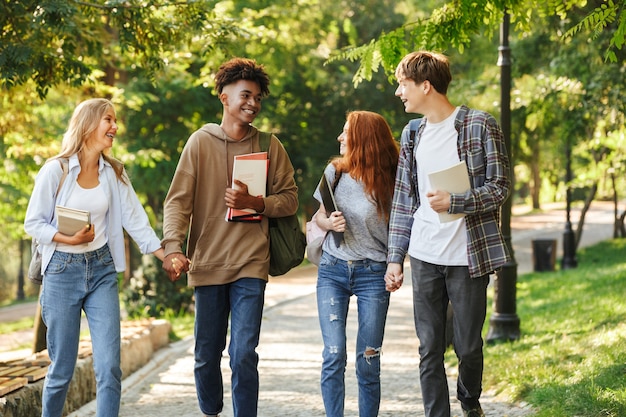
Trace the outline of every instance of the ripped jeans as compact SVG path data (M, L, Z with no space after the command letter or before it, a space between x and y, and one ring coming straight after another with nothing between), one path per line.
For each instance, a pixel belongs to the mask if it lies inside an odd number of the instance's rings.
M368 260L358 261L344 261L323 252L318 271L317 292L318 315L324 344L321 377L321 391L327 417L344 417L345 383L345 371L347 360L346 337L346 324L351 295L355 295L357 299L358 326L356 340L356 361L355 365L358 384L359 417L374 417L378 415L381 397L380 374L380 358L390 294L385 288L384 277L387 263Z

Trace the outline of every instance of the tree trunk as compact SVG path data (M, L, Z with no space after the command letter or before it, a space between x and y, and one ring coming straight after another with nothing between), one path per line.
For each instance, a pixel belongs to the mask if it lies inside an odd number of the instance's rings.
M540 201L541 179L541 173L539 161L539 152L538 147L534 150L536 157L532 159L530 164L532 180L531 194L532 202L532 208L536 210L540 209Z
M625 211L618 217L620 218L616 219L618 225L619 233L617 237L624 238L626 237L626 229L625 225L626 211Z
M582 235L583 228L586 214L588 211L595 197L597 191L598 185L597 180L592 186L583 206L575 233L575 247L574 245L575 250L578 248Z

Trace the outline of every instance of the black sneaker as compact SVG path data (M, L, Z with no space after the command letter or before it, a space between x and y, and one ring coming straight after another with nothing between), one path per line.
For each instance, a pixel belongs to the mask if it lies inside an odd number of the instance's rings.
M468 410L463 409L463 416L466 417L485 417L485 415L480 405L478 407Z

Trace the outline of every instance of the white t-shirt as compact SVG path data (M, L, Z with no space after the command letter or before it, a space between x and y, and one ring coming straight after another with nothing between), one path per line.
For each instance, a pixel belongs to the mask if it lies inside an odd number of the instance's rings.
M108 202L104 190L100 184L96 187L89 189L82 188L77 182L75 183L70 196L66 204L69 207L89 211L91 216L91 221L96 233L93 241L88 243L76 245L70 245L58 243L56 249L62 252L73 253L83 253L96 250L103 246L109 240L106 231L106 217L108 210Z
M428 177L429 173L447 168L459 162L457 146L458 134L454 126L455 119L458 112L458 107L450 116L440 123L432 123L427 120L415 153L418 173L418 192L421 205L415 213L408 251L409 255L417 259L437 265L454 266L468 266L467 253L467 239L465 218L446 223L440 223L438 214L431 208L426 193L432 189Z

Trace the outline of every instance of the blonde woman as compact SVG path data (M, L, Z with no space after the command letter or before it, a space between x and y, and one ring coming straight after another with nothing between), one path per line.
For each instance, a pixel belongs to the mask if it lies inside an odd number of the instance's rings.
M114 107L109 100L97 98L84 101L76 107L63 138L61 152L46 162L37 175L25 219L25 231L39 242L42 253L43 286L40 299L43 320L47 327L47 345L51 363L45 380L42 398L43 417L61 417L77 358L81 316L83 310L89 323L97 386L96 396L98 417L113 417L119 414L121 390L120 345L120 309L118 292L117 273L125 270L124 229L132 237L144 254L153 253L163 261L163 250L157 237L121 163L107 155L112 145L118 129ZM71 236L59 232L55 209L57 205L89 211L92 221ZM68 165L67 175L57 192L62 176L64 163Z

